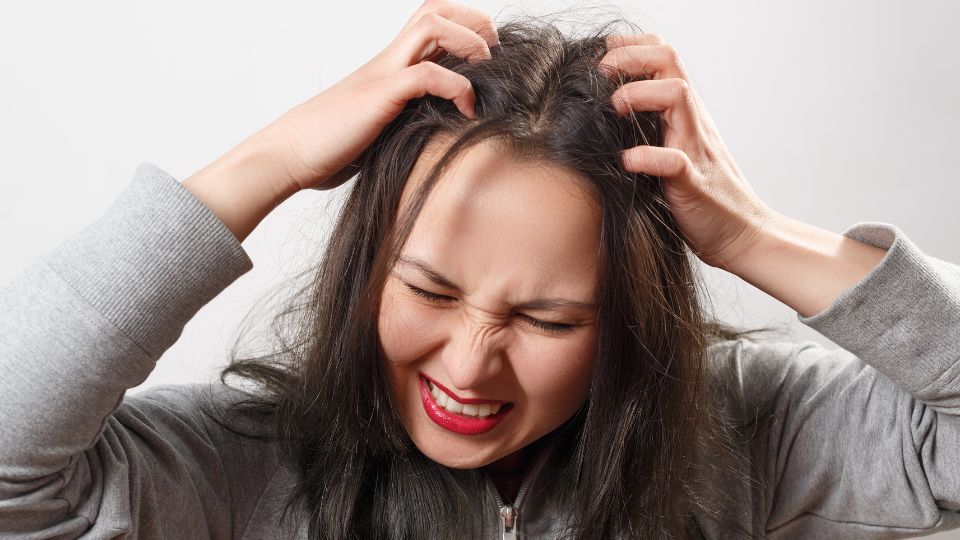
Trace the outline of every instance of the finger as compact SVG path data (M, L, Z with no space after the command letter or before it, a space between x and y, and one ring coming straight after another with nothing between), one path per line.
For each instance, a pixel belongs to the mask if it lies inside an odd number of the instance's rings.
M668 79L637 81L630 82L618 87L611 96L611 103L616 112L622 116L634 111L661 111L670 128L676 131L681 137L692 137L700 135L692 87L683 79L673 78Z
M401 108L411 99L422 97L428 94L447 99L453 101L457 107L467 118L475 119L475 95L471 82L464 76L431 62L420 62L404 69L397 74L398 84L394 85L396 92L394 99L396 104Z
M439 0L427 0L404 27L405 28L413 25L419 17L428 12L435 13L449 20L472 30L481 36L490 47L499 44L499 40L496 25L491 17L483 11L451 2Z
M626 170L663 178L685 178L692 167L692 163L686 153L674 148L651 146L644 145L626 149L621 153L623 165Z
M623 35L619 34L609 34L605 36L605 43L608 51L618 47L637 45L657 45L665 43L661 35L653 33L646 34Z
M397 44L397 49L400 53L399 61L406 67L431 57L441 49L455 56L471 61L491 59L491 55L486 41L477 33L466 27L445 18L435 13L426 13L408 29L402 33Z
M609 50L599 62L599 66L607 66L603 71L611 76L617 76L619 71L632 76L643 76L654 79L679 78L690 81L677 51L672 45L666 44L659 45L628 45Z

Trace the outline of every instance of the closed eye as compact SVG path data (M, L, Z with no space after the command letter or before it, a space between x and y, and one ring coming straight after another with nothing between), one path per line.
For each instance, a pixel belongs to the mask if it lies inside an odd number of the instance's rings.
M524 314L518 314L524 321L533 326L551 333L560 334L571 332L575 325L543 321ZM456 298L427 291L408 283L404 282L404 285L414 294L434 302L441 303L448 303L457 301Z
M415 294L433 301L439 302L443 302L456 301L456 299L452 297L433 293L419 288L408 283L404 283L408 289L412 291Z

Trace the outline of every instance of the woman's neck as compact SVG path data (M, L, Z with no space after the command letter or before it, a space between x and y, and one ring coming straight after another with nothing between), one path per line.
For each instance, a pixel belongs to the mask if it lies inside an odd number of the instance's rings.
M511 504L515 501L524 478L539 450L540 445L532 444L483 467L484 471L489 475L505 504Z

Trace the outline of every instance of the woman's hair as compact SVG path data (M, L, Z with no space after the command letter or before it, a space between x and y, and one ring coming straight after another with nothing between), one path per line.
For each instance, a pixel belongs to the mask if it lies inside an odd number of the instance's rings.
M311 538L480 538L496 506L487 496L481 471L450 469L429 459L414 446L392 401L390 383L380 357L377 323L380 297L387 274L429 192L452 159L479 142L494 142L518 160L536 160L575 171L594 193L602 211L598 346L587 398L575 415L542 440L555 440L548 491L562 497L559 517L569 538L689 537L696 529L694 514L722 521L730 509L716 506L717 494L698 477L703 468L738 470L735 433L724 421L723 406L710 397L723 382L711 379L704 348L717 341L742 337L737 330L707 319L698 294L702 281L662 193L660 179L623 170L619 151L639 144L662 145L659 113L640 113L618 118L608 101L612 92L628 78L609 78L596 67L606 51L604 36L621 24L639 33L631 23L618 19L595 25L586 37L569 37L546 19L518 20L499 26L500 44L491 48L492 60L468 63L449 54L436 62L469 78L476 93L477 121L466 119L450 101L430 96L412 100L357 161L358 172L319 265L310 270L309 282L292 297L296 299L276 320L278 342L269 354L235 357L220 375L225 384L229 374L257 384L256 390L234 405L233 412L269 420L272 435L300 477L286 509L296 506L309 514ZM415 196L406 215L398 217L400 197L414 164L427 142L440 135L452 141Z

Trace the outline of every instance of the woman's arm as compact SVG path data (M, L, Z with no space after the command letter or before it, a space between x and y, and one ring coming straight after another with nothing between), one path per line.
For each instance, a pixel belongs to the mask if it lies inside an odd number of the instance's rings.
M207 208L161 169L143 163L127 189L99 219L38 260L0 291L0 516L0 537L11 532L33 537L77 537L85 533L95 537L223 537L231 528L232 508L222 462L202 424L182 411L122 404L126 390L143 382L155 367L155 362L178 338L185 324L201 307L253 266L237 240ZM153 514L181 507L176 519Z
M800 320L843 347L832 352L811 342L756 345L741 340L711 350L733 368L734 400L745 407L744 415L764 428L756 432L750 457L763 476L764 488L743 501L747 508L753 508L761 536L845 538L912 534L948 526L944 520L960 509L960 339L960 268L924 255L894 226L878 223L860 223L839 236L778 215L756 196L726 148L673 47L655 35L611 37L601 65L613 76L643 77L623 84L612 96L612 104L622 115L637 111L661 111L664 146L640 145L623 151L624 168L649 176L638 181L660 181L672 214L687 243L704 263L730 270L796 309Z
M185 324L201 307L253 265L239 243L278 204L301 188L332 187L331 179L347 180L341 174L412 99L429 94L452 100L465 115L473 116L473 90L466 77L427 61L447 52L473 59L489 58L497 33L488 14L447 2L429 1L418 10L390 46L344 80L293 109L182 184L160 169L143 164L129 187L102 217L28 268L0 293L0 537L10 532L32 537L73 537L226 538L240 535L260 494L255 488L266 469L246 462L274 454L219 442L187 398L124 399L126 390L143 382L163 352L177 340Z
M646 78L624 83L611 98L613 107L622 115L638 111L661 111L664 146L641 145L623 150L623 163L627 170L660 178L672 214L691 249L707 264L730 271L792 307L803 316L813 315L831 304L840 293L864 277L885 255L880 249L783 216L766 205L751 188L724 144L702 101L690 84L688 75L674 48L653 34L634 36L613 36L607 39L609 50L599 64L612 77Z
M299 190L296 185L288 181L290 173L278 158L280 154L266 138L258 133L231 150L209 165L183 181L182 185L215 214L239 241L243 241L258 224L275 208Z
M842 292L861 280L884 258L886 250L777 214L759 232L756 239L742 255L729 259L724 268L794 309L801 316L808 317L820 312L832 304Z
M392 43L368 62L336 84L291 109L210 165L184 181L184 186L213 211L239 239L243 240L270 211L293 194L302 189L330 189L348 180L356 170L355 162L386 126L398 116L410 99L432 95L451 100L466 118L476 118L474 90L468 78L431 61L444 54L451 54L472 61L491 59L490 47L499 43L493 19L486 13L450 2L434 0L422 3Z
M841 293L830 306L811 317L798 316L800 320L842 346L831 351L815 343L728 341L712 346L711 364L731 386L731 405L749 425L751 460L764 485L757 497L764 538L852 538L923 534L960 525L960 360L960 287L960 267L926 255L895 226L881 223L860 223L845 231L843 236L886 251L881 261L862 279Z

